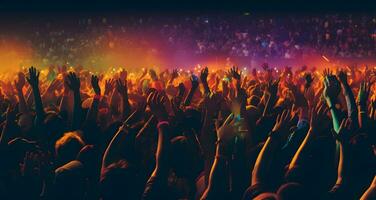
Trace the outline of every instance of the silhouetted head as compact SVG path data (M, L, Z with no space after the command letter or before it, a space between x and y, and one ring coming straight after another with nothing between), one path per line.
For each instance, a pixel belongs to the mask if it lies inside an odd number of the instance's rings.
M120 160L108 166L102 173L100 183L101 191L101 195L104 200L129 199L139 199L141 190L139 186L136 168L128 163L128 162L124 160Z
M55 146L55 150L56 156L58 161L63 164L73 160L76 158L81 149L85 144L81 137L79 133L75 131L76 132L68 132L64 134L61 138L56 141Z
M171 139L171 158L170 163L173 169L178 177L188 178L192 180L196 179L199 174L203 169L204 164L201 156L199 147L195 141L184 136L178 136Z
M55 180L54 184L55 198L63 200L64 199L83 199L85 195L86 181L85 173L84 172L84 168L81 162L75 160L71 161L55 170Z
M296 200L307 199L309 195L307 194L308 192L304 186L298 183L288 183L284 184L278 189L277 194L280 200Z

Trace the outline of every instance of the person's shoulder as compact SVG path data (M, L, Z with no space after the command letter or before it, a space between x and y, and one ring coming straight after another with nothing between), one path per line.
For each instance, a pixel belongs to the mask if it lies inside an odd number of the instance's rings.
M84 166L83 165L80 161L76 160L73 160L60 167L55 170L55 175L58 176L63 175L69 173L71 173L73 171L80 171L82 170Z

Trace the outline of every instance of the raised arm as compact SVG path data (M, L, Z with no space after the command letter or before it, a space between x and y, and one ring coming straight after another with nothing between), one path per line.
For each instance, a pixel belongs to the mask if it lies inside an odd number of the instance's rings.
M232 158L231 157L234 149L235 141L236 136L244 134L244 130L241 129L242 123L239 122L235 115L231 114L225 121L220 128L217 122L216 125L217 138L216 147L216 151L214 161L210 172L208 185L201 199L228 199L230 194L230 170L228 166L230 163Z
M359 109L358 116L359 124L360 128L366 128L367 122L368 124L367 107L367 103L368 99L371 89L372 85L370 82L364 81L363 81L360 86L357 100L358 108Z
M277 94L278 90L279 83L279 79L275 81L269 81L266 88L265 92L266 94L264 95L268 97L267 98L263 113L263 115L264 117L269 114L271 110L274 106L278 98Z
M14 81L14 84L17 91L17 94L19 102L19 112L25 114L25 113L29 113L29 111L23 92L23 88L25 84L25 75L21 72L19 72L18 75L18 79Z
M350 154L350 138L352 134L353 130L351 127L351 120L347 118L348 119L343 119L341 123L336 136L335 137L339 144L339 161L338 165L337 176L336 185L348 184L348 182L351 164Z
M82 113L81 99L80 88L80 79L76 75L74 72L70 72L67 77L67 84L70 89L73 93L74 98L73 113L72 129L74 130L79 129L81 125Z
M267 184L266 178L270 168L277 149L281 144L281 143L288 134L289 132L289 127L288 125L291 119L290 111L284 110L282 114L278 115L275 124L266 141L257 158L253 169L252 174L251 186L259 184L263 185Z
M70 97L71 95L69 87L67 83L68 83L68 80L66 75L64 73L63 86L64 84L63 89L62 98L60 102L59 109L60 113L64 113L68 115L69 113L69 111L72 106L72 101Z
M106 149L103 155L102 162L102 172L111 164L117 160L121 158L121 154L118 148L121 143L126 143L127 150L132 149L133 151L135 138L136 136L136 132L131 130L128 123L135 115L132 115L126 120L113 137ZM135 152L131 152L127 151L128 155L132 154Z
M306 136L298 149L289 165L288 170L291 170L302 164L307 157L308 155L310 142L311 143L315 137L323 131L322 129L322 125L324 122L326 113L328 112L328 109L324 107L325 106L321 104L316 107L311 109L310 129L309 130Z
M345 96L348 114L348 118L349 118L354 122L358 121L357 120L357 117L358 109L357 109L355 100L354 95L350 86L348 83L347 79L347 75L344 71L340 71L337 75L342 87L343 93L344 97ZM358 127L358 124L356 123L353 124L357 127Z
M333 126L334 130L338 133L340 123L339 118L339 113L337 107L336 109L336 104L338 96L341 90L339 81L337 79L328 68L327 70L324 70L324 86L323 95L330 110L332 118Z
M202 83L204 88L205 94L209 94L210 93L210 89L208 84L207 79L209 73L208 71L208 67L206 67L201 71L200 76L201 83Z
M40 93L39 86L39 77L40 73L34 67L30 67L29 70L29 77L26 78L32 88L34 99L36 114L37 120L37 124L43 122L45 115L44 109Z
M95 94L90 108L87 114L86 118L86 122L90 122L95 123L97 118L98 112L98 108L101 97L101 90L99 86L99 80L97 76L93 75L92 74L91 81L91 85L93 89Z
M191 78L191 83L192 85L191 89L190 89L188 94L185 99L184 104L185 106L189 106L190 105L195 92L198 87L199 83L198 82L198 78L194 75L192 73Z
M168 115L164 103L166 99L162 95L157 92L152 92L148 97L147 101L150 108L153 114L158 121L157 130L158 128L158 142L156 154L156 165L149 179L146 184L146 187L142 196L142 199L162 199L163 196L166 195L165 190L167 186L167 181L169 168L168 163L168 150L170 146L170 137L169 128Z
M125 78L124 82L120 79L119 78L116 82L116 88L120 95L121 95L122 103L122 117L125 118L129 115L131 111L130 106L128 95L128 90L127 81Z
M241 77L242 73L243 72L239 71L238 67L233 66L228 73L229 73L232 78L236 81L236 88L238 91L241 87Z

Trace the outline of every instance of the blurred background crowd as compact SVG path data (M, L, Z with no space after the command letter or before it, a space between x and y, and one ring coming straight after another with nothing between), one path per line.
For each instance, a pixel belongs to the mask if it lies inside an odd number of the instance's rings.
M119 16L115 14L92 15L86 14L59 15L48 17L45 13L28 18L22 16L10 23L3 19L1 23L4 29L0 34L0 43L2 47L12 46L8 41L14 41L31 55L20 62L34 64L29 60L37 60L44 65L50 64L97 65L113 64L109 60L126 60L135 66L137 62L130 62L131 58L117 55L123 53L150 60L142 65L161 64L160 58L169 63L199 63L204 58L221 58L250 65L251 60L261 60L270 59L291 60L298 59L302 60L324 55L328 58L349 60L354 59L373 59L376 55L376 15L356 13L350 14L264 14L248 12L243 13L215 14L183 14L173 15L140 14Z

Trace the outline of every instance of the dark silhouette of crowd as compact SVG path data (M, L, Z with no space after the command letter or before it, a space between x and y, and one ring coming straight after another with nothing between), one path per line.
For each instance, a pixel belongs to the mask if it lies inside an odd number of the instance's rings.
M292 69L288 67L278 71L265 64L262 71L242 71L235 67L212 71L205 67L198 74L177 70L141 69L132 75L124 69L110 74L93 74L83 67L69 68L65 66L51 67L43 74L33 67L20 71L13 80L1 80L0 109L1 135L0 140L0 199L156 199L237 199L250 200L273 199L284 200L307 199L370 200L376 198L376 148L375 144L376 98L375 88L376 72L374 68L364 67L350 67L311 72L305 69Z

